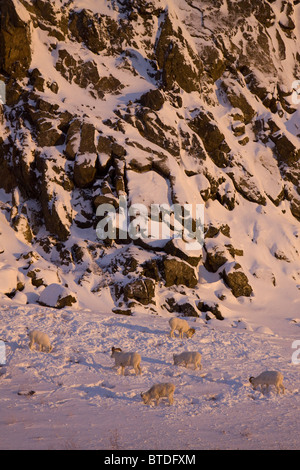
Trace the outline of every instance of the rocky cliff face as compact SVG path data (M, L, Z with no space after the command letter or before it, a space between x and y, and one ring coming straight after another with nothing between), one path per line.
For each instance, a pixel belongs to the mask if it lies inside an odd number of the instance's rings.
M130 314L135 309L157 313L166 310L194 316L213 315L221 319L243 299L262 305L262 299L285 295L287 284L291 301L299 295L300 147L300 110L294 82L300 78L300 59L298 48L300 37L300 1L202 0L122 0L84 1L0 0L0 80L6 84L6 102L1 108L0 156L2 225L0 261L4 272L14 273L10 285L1 290L2 294L23 302L39 302L61 308L67 305L96 306L100 311L111 307L118 313ZM125 239L119 226L112 239L100 240L95 229L102 219L97 209L109 203L119 212L122 198L128 207L141 202L150 212L151 204L202 204L204 208L204 245L189 251L184 241L161 236L159 240L142 237ZM156 221L163 228L162 217Z

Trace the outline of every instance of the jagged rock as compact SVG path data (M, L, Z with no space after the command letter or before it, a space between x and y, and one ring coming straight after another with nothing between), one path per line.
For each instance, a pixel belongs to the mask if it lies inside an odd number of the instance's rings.
M83 122L81 128L81 136L79 148L79 154L83 154L85 153L92 154L96 154L95 137L95 128L93 124L85 122Z
M256 113L255 111L249 103L244 94L238 89L233 81L227 80L222 82L222 88L226 91L227 97L229 101L233 108L238 108L242 113L242 118L245 124L247 124L252 121ZM237 135L242 135L240 134L234 134Z
M31 62L31 25L30 16L23 5L19 3L18 10L12 0L1 0L0 4L1 16L0 39L0 68L6 73L12 77L19 79L25 77L30 66Z
M297 198L292 198L290 204L291 213L292 213L295 218L299 221L300 221L300 198L296 199Z
M39 298L38 303L44 306L46 306L60 309L66 307L73 307L77 302L76 295L67 288L59 284L53 283L44 289Z
M80 142L78 152L75 159L74 172L74 181L77 186L83 188L90 186L93 182L96 174L96 168L97 156L95 142L95 129L93 125L89 123L83 123L81 127L81 131Z
M185 300L187 299L184 298L178 302L172 297L166 299L167 307L170 312L175 312L180 314L184 316L195 317L199 317L199 315L192 303Z
M91 14L91 12L83 8L80 12L73 12L70 16L69 29L74 38L79 42L83 42L91 51L97 54L104 50L109 39L108 35L104 26L104 22L103 18L95 17Z
M194 268L190 265L184 261L175 258L167 257L163 259L162 276L165 281L166 288L174 285L184 285L191 288L197 286L198 280Z
M219 226L215 226L210 223L206 228L205 226L205 238L212 238L216 236L220 233L230 238L230 228L228 224L223 224Z
M238 141L238 143L242 146L244 146L248 144L250 140L248 136L245 136L244 138Z
M70 234L70 227L72 223L72 208L70 202L71 195L69 193L72 188L72 184L65 170L55 165L55 161L47 159L46 155L39 155L36 161L38 170L40 171L41 176L39 179L39 197L47 230L52 234L54 234L62 241L66 241ZM62 187L64 191L64 196L62 199Z
M245 125L242 123L237 122L232 125L231 126L233 133L236 137L239 137L245 134Z
M61 73L63 77L71 83L74 82L82 88L87 88L90 84L96 92L98 98L103 98L104 95L101 89L97 89L97 85L100 79L100 78L96 64L94 61L90 61L84 62L80 59L78 61L65 50L60 49L58 53L58 59L56 65L56 69Z
M41 269L36 267L32 268L34 269L29 269L27 273L27 276L32 279L31 280L32 285L36 287L45 286L45 287L49 285L54 283L54 284L59 282L60 280L57 271Z
M112 147L112 140L108 137L100 135L99 134L97 145L97 152L100 153L104 153L110 156L111 155Z
M155 51L159 68L162 70L162 78L165 89L169 90L173 89L176 82L183 89L188 92L194 91L200 89L200 83L203 72L203 66L202 61L189 45L179 27L175 32L170 16L166 13L165 21L161 24L159 38L158 38ZM188 60L185 59L187 55Z
M34 88L34 89L39 91L44 92L44 88L45 80L42 76L40 71L36 68L30 72L30 77L29 82Z
M30 270L32 271L28 271L27 276L31 278L32 285L34 285L36 287L40 287L41 285L45 285L44 282L43 278L38 278L37 273L38 275L37 270Z
M71 123L67 132L66 139L66 144L64 152L67 158L71 160L75 160L76 155L79 150L80 141L80 137L81 123L79 120L75 119Z
M225 248L226 247L233 258L236 256L243 256L244 253L242 249L238 249L234 248L232 244L225 244Z
M113 308L112 311L113 313L122 315L131 316L132 314L132 310L129 308L125 308L115 307L117 308Z
M35 14L35 19L38 25L42 30L46 30L49 35L54 37L60 41L64 41L68 33L68 17L65 13L64 9L56 9L54 3L46 0L35 0L33 5L28 5L27 9Z
M279 132L278 133L270 135L270 139L274 142L275 146L275 151L277 155L278 159L281 163L285 163L291 165L298 162L300 158L300 149L297 149L294 144L290 141L286 135Z
M56 125L57 125L55 121L49 120L41 114L41 118L36 121L36 137L38 145L42 148L47 147L52 147L62 145L64 142L64 136L62 132L57 129Z
M236 194L236 192L234 186L232 182L227 180L223 183L219 185L216 195L217 200L227 209L229 210L233 210L235 206Z
M65 138L63 133L59 127L59 122L57 118L57 106L52 106L45 101L40 99L38 99L36 108L28 104L25 105L25 109L28 114L28 117L33 127L33 135L35 135L38 146L42 147L48 147L62 145L64 142ZM32 99L37 99L36 95L32 95Z
M111 75L100 77L96 62L92 60L84 61L80 58L76 60L76 58L70 54L67 50L59 49L58 54L58 59L56 63L56 68L69 83L73 82L83 89L89 88L89 92L93 97L102 99L106 93L117 94L124 87L118 79Z
M205 243L204 248L206 252L206 258L204 264L205 268L210 272L216 273L224 264L230 260L230 256L227 251L225 247L220 244L216 242L211 240L211 241Z
M183 302L176 305L178 306L175 307L175 311L186 317L199 317L199 315L193 305L187 302Z
M194 118L190 120L188 124L191 129L200 137L204 145L205 149L211 158L218 167L225 167L229 165L230 159L229 155L230 149L228 145L225 140L225 137L218 127L213 121L212 115L211 117L206 113L200 111Z
M143 270L142 273L144 276L149 278L153 279L158 282L160 280L160 276L158 267L155 259L151 260L148 260L146 261L141 265Z
M159 117L157 113L146 108L141 108L136 113L137 118L134 123L142 137L159 146L171 153L172 155L177 156L179 155L180 151L178 139L178 134L176 129L170 127L164 124Z
M114 206L115 208L119 207L119 200L114 196L106 193L105 195L98 195L94 198L93 203L96 209L97 209L97 207L103 204L108 204Z
M216 45L215 43L209 44L208 45L206 41L201 47L201 51L200 56L203 62L205 69L214 82L220 78L226 69L227 61L222 52Z
M26 253L21 255L18 259L18 260L21 259L29 260L29 266L35 262L36 261L40 259L40 255L35 251L30 251Z
M121 145L115 142L113 142L111 146L111 150L112 156L119 158L120 160L124 160L124 158L126 154L126 152L125 148Z
M146 106L154 111L159 111L162 107L165 101L162 93L160 90L154 89L142 95L139 100L142 106Z
M14 229L19 234L23 237L26 242L31 243L33 239L33 234L27 218L24 214L17 214L12 220L11 222Z
M132 299L136 300L144 305L148 305L150 303L154 303L155 289L155 282L151 279L139 279L134 281L127 284L124 288L124 297L125 301Z
M192 249L192 244L187 243L180 239L172 239L164 246L164 251L169 254L181 259L185 261L191 265L196 267L199 263L202 257L202 248L198 242L197 245L198 249Z
M118 195L125 194L125 185L124 178L121 176L120 176L115 179L115 185L116 191Z
M59 88L58 83L54 81L55 82L47 83L48 88L54 93L57 94L59 90Z
M243 197L251 202L257 203L265 206L267 202L265 197L257 186L255 180L252 175L246 173L245 175L239 172L240 171L234 172L231 171L227 173L232 179L235 188Z
M219 308L219 305L216 303L201 301L197 303L197 308L202 312L210 312L219 320L223 320L224 318ZM206 319L211 319L209 318L208 318Z
M232 293L235 297L246 296L248 297L252 295L253 290L245 273L241 270L241 266L237 263L232 264L234 265L230 265L222 271L221 275L228 287L231 289Z

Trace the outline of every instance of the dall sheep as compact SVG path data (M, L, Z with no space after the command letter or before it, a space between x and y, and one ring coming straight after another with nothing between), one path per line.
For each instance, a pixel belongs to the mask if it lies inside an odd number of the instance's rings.
M151 400L155 400L156 406L160 403L159 402L160 398L167 397L169 401L169 405L172 405L174 400L173 397L175 389L175 385L171 383L158 383L156 384L155 384L146 392L141 393L141 397L143 401L146 404L150 404Z
M193 336L195 332L195 329L190 327L187 321L186 320L175 317L174 317L169 320L169 324L171 328L170 335L171 338L174 338L174 332L175 330L179 331L179 337L183 339L183 334L184 334L189 338Z
M266 388L266 392L268 392L269 388L270 385L274 385L278 394L280 392L284 393L285 392L285 388L283 384L283 376L280 372L274 371L265 371L256 377L250 376L249 380L252 385L254 390L255 390L260 384L262 393L264 393L264 388Z
M198 352L191 352L185 351L179 354L173 354L174 365L178 365L183 363L187 368L189 364L193 364L195 369L199 368L201 370L202 366L201 365L201 354Z
M124 375L125 367L127 366L131 366L134 368L136 375L141 374L142 370L140 366L141 358L140 354L136 352L123 352L121 348L118 348L112 347L112 350L111 357L115 359L115 366L117 367L121 367L121 371L122 375Z
M51 352L53 348L52 344L51 346L50 340L47 334L42 332L38 330L33 330L29 332L29 338L30 340L29 347L31 351L35 343L39 346L39 351L46 351Z

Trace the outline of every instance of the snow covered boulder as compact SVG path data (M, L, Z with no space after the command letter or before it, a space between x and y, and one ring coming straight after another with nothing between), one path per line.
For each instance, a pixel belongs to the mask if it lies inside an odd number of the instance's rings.
M19 214L13 218L12 221L12 225L13 229L17 232L21 240L25 242L31 243L33 238L32 230L31 229L28 221L24 214Z
M204 301L199 301L197 305L197 308L202 312L206 312L204 313L210 312L219 320L223 320L224 318L221 312L218 304L214 302ZM209 314L207 314L206 317L207 320L211 319L210 318Z
M28 303L28 299L26 294L22 292L18 291L17 291L13 298L13 302L17 302L15 303L22 305L26 305Z
M77 154L74 167L74 180L76 185L80 188L85 188L92 184L94 180L96 173L96 165L97 155L90 153L86 153L84 154Z
M57 271L56 271L49 269L40 269L36 267L28 271L27 274L28 277L31 278L31 283L36 287L38 287L42 285L46 286L55 283L59 282L59 277Z
M232 259L232 257L228 251L225 246L220 243L218 243L213 240L208 240L205 245L206 258L204 264L205 268L210 272L216 273L224 264Z
M195 267L199 264L202 256L202 247L200 243L194 240L194 244L190 243L186 243L183 239L179 238L175 238L170 240L165 246L165 251L169 254L177 257L185 261L191 265ZM194 250L193 248L194 245Z
M245 273L241 270L241 266L237 263L232 264L234 265L229 264L228 268L224 269L221 274L227 286L231 289L232 293L235 297L244 296L248 297L252 295L253 290Z
M8 295L12 294L13 292L17 290L18 286L18 273L16 269L15 269L11 266L0 266L0 293L2 293Z
M166 257L163 262L163 271L162 275L165 280L166 287L169 287L173 285L184 285L192 288L197 285L198 281L194 267L184 261L174 258Z
M148 305L150 303L154 303L155 289L155 282L151 279L138 279L134 281L127 284L124 289L124 297L126 301L133 299L138 301L144 305Z
M59 284L53 283L46 287L41 294L38 301L39 304L46 306L60 309L66 307L70 307L77 303L77 299L74 293L67 288Z

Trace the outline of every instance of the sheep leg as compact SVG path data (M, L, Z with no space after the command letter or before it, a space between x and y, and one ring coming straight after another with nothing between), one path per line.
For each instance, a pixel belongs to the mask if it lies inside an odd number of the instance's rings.
M285 393L285 389L283 385L279 384L280 385L276 386L277 394L280 394L282 391L283 395Z

